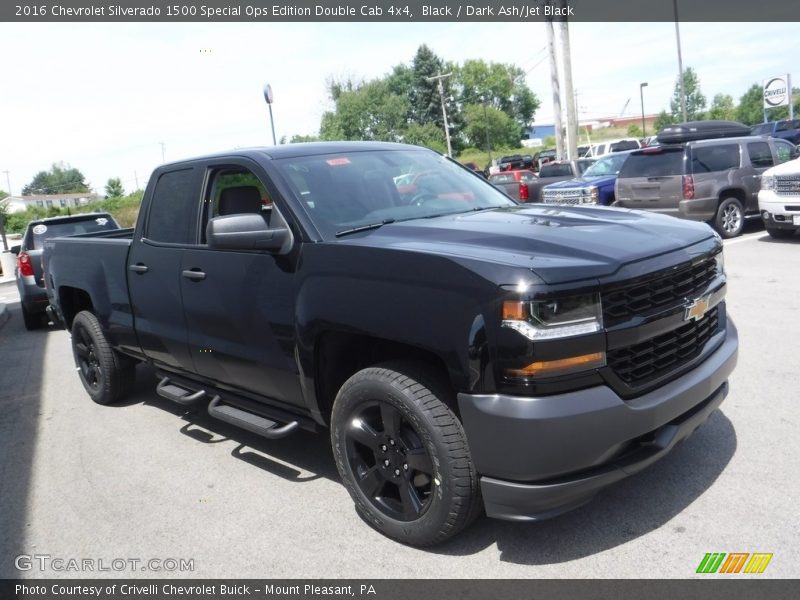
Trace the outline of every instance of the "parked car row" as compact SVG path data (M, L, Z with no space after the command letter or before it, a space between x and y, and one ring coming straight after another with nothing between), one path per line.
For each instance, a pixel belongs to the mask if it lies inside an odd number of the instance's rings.
M647 139L646 144L630 141L632 148L624 149L623 140L593 146L588 155L605 152L599 159L586 158L575 161L556 161L543 166L538 176L490 178L491 182L517 201L575 205L594 204L652 211L686 219L708 222L725 239L741 234L746 219L761 217L774 237L789 236L800 224L800 169L794 164L767 174L759 207L762 178L770 168L786 163L800 156L800 149L790 142L792 121L766 123L763 130L787 132L785 137L754 134L761 129L725 121L703 121L673 125L661 131L656 139ZM782 196L797 196L796 204L784 203Z

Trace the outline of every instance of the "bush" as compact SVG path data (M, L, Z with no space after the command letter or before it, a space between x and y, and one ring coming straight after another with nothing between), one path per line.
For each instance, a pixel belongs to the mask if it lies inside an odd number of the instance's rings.
M77 207L62 208L54 207L30 207L22 212L8 215L6 223L6 230L10 233L24 233L29 221L56 216L67 216L71 214L80 214L92 212L109 212L119 223L121 227L129 227L134 226L144 192L140 190L124 197L113 198Z

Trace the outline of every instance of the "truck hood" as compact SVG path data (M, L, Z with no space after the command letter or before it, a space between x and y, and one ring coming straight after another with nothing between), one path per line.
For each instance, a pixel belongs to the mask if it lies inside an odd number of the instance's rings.
M600 187L609 184L613 184L617 177L616 175L609 175L607 176L581 177L555 183L548 186L551 189L570 189L587 187L592 186Z
M479 262L529 269L548 284L565 283L584 279L610 276L627 264L683 249L714 236L713 231L705 224L647 212L604 207L539 206L528 205L391 223L358 236L341 238L335 242L376 248L423 252L457 259L463 262ZM501 285L516 281L499 281ZM683 259L690 260L688 252Z
M800 174L800 158L799 158L786 162L768 169L764 173L764 175L795 175Z

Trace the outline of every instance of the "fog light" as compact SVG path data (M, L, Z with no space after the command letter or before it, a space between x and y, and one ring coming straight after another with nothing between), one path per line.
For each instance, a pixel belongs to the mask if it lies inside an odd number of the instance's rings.
M770 218L770 214L768 211L764 210L763 212L762 210L762 218L765 220L769 220Z

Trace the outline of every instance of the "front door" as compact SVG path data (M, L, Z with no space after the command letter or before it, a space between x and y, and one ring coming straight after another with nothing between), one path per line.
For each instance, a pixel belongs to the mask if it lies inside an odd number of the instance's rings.
M294 351L294 264L289 258L258 251L211 250L207 247L203 236L200 244L185 251L182 258L180 284L188 333L188 341L198 375L221 384L287 404L302 404L297 366ZM204 222L215 216L258 212L274 226L286 223L270 199L272 195L262 180L267 176L255 165L245 162L228 161L223 165L209 164L204 203Z

